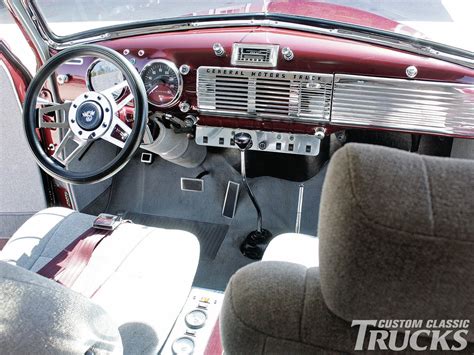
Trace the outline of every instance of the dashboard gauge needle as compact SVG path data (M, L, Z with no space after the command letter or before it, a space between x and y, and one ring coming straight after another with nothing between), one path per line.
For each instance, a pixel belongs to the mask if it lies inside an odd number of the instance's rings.
M156 85L150 89L147 93L147 94L151 94L152 93L157 89L158 89L159 85L160 84Z

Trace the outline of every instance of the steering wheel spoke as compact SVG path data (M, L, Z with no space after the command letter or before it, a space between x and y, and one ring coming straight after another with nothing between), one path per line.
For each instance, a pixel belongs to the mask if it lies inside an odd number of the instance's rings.
M66 167L77 157L83 152L87 149L87 147L93 142L82 140L77 138L71 130L68 130L66 134L56 148L55 152L52 157L61 164ZM73 148L72 151L68 153L66 149L72 145L72 144L76 144L76 147Z
M111 103L116 103L116 101L114 97L114 93L122 91L124 88L129 87L127 80L124 80L119 83L112 86L106 89L99 91L100 93L108 98Z
M71 106L72 102L67 102L62 104L58 104L52 103L46 106L42 107L38 109L38 114L39 128L47 128L52 129L61 128L65 129L69 128L69 124L67 120L67 115ZM44 116L52 112L56 112L55 116L55 121L48 121L44 120Z
M120 110L127 104L131 101L133 100L133 94L129 93L131 94L129 94L119 102L116 102L115 108L114 111L116 113Z
M121 120L118 116L114 115L111 122L110 127L106 133L101 138L121 148L123 148L127 139L130 135L132 130L126 123Z

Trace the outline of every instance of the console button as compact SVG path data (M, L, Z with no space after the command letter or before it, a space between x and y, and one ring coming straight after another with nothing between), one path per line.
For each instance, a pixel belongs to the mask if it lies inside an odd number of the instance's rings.
M176 339L173 344L172 347L173 354L180 355L182 355L193 354L195 346L194 342L191 338L187 337L183 337Z
M207 313L202 310L197 309L188 313L185 317L185 321L187 326L191 329L199 329L203 327L207 319Z

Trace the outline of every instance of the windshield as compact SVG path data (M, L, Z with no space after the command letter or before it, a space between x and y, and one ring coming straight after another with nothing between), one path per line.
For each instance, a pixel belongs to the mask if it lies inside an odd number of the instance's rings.
M221 19L223 14L263 13L293 15L329 20L364 26L427 39L443 44L474 52L474 42L470 37L472 33L472 15L474 11L474 2L470 0L324 0L317 1L303 0L175 0L78 0L69 1L36 0L35 2L50 30L57 36L66 36L87 30L133 22L208 15Z

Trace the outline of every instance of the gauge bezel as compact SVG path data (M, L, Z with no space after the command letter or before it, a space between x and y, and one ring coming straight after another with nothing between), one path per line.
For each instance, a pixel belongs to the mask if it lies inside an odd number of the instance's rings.
M92 70L96 64L97 65L100 62L107 62L107 61L100 58L96 58L88 67L86 73L86 86L89 91L99 92L93 88L93 87L91 79L91 74ZM117 95L116 99L118 99L122 97L125 91L125 88L122 88L121 92ZM126 80L124 76L123 80Z
M177 65L173 62L169 60L159 58L161 59L154 59L150 61L145 64L140 72L140 76L145 85L145 81L143 77L143 73L154 63L162 63L166 65L173 70L177 77L178 81L178 90L176 94L173 99L169 102L164 104L158 104L152 100L148 96L148 102L152 105L157 107L164 108L170 107L176 105L181 97L183 90L183 80L182 75L179 71Z
M200 329L204 327L205 326L208 319L208 315L207 314L204 310L200 309L193 309L186 314L184 319L187 326L191 329ZM189 316L194 313L199 313L203 315L204 315L204 321L200 324L196 325L192 324L188 321L188 316Z

